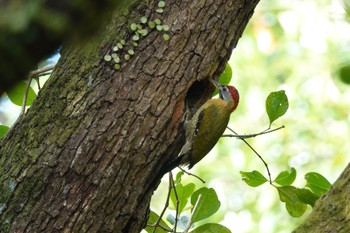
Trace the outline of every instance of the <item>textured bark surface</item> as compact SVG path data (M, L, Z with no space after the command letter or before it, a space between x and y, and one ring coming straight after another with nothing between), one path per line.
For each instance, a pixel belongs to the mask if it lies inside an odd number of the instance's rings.
M350 163L338 179L333 185L330 191L329 191L318 200L312 212L305 222L304 224L303 224L294 231L294 233L346 233L350 232L350 203L349 199L350 195Z
M186 98L191 104L200 105L209 95L209 82L195 82L218 77L250 18L258 1L245 0L231 1L174 0L168 2L161 17L163 22L170 26L170 41L163 40L160 32L154 30L140 42L131 60L123 63L120 71L115 71L111 65L103 60L104 55L120 40L130 37L130 24L145 15L151 17L155 12L157 1L143 2L130 1L129 5L118 9L103 31L88 43L81 46L66 46L55 71L28 112L12 129L0 143L0 183L1 187L0 206L0 232L140 232L147 220L150 199L167 165L179 152L184 142L182 124Z

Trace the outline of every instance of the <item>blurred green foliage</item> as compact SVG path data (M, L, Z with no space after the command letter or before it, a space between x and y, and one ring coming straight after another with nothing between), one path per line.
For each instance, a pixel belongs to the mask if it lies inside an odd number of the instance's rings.
M340 75L340 68L350 65L350 26L347 20L346 5L336 0L306 0L300 1L272 0L270 1L261 1L242 37L232 55L230 62L233 74L232 84L238 88L241 98L240 105L232 115L229 126L241 134L254 133L265 129L269 122L265 109L265 99L271 91L282 89L286 91L289 101L289 108L286 115L273 124L286 126L286 128L273 133L247 140L264 158L269 165L273 177L277 176L279 172L294 167L300 174L293 183L298 187L305 187L304 175L311 171L320 173L333 183L348 163L347 156L350 150L348 140L350 136L350 88ZM214 150L190 171L207 181L205 186L214 188L221 203L220 210L207 222L217 222L237 233L261 232L282 233L290 232L305 219L311 210L309 205L305 214L300 218L292 218L285 210L285 206L280 201L278 192L267 185L263 185L256 188L249 187L243 182L239 172L257 170L267 177L264 165L241 141L230 138L222 138ZM167 186L166 182L161 184L159 190L154 196L154 200L165 200L164 192ZM152 209L158 211L163 205L162 201L152 201ZM199 187L204 186L192 177L184 176L182 180L193 182ZM307 192L302 196L311 195L306 189L301 189L297 192ZM292 212L294 207L288 207Z

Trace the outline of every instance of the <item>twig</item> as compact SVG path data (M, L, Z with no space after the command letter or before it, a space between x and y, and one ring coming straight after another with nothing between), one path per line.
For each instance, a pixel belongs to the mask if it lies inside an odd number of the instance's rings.
M38 69L29 73L29 78L33 78L39 76L43 76L42 73L45 73L54 69L55 67L55 65L51 65L53 66L49 66L39 69Z
M172 175L170 171L169 173L169 185L168 192L165 205L162 211L157 220L154 224L148 225L146 226L153 227L154 227L153 231L151 232L155 233L157 228L158 227L159 227L166 231L170 232L172 231L163 227L159 224L166 210L169 205L170 194L171 192L172 186Z
M21 111L19 117L19 118L24 115L26 109L26 105L28 97L28 93L29 93L30 86L32 79L40 76L48 74L47 72L53 70L55 66L56 65L52 65L52 66L45 67L41 69L38 69L29 73L28 78L28 79L25 92L23 99ZM38 81L39 89L40 91L40 86Z
M269 130L269 129L263 131L258 133L253 134L249 134L239 135L238 134L232 135L222 135L222 137L236 137L241 139L245 139L254 137L262 135L269 133L285 128L285 126L283 125L279 127L274 129Z
M193 213L194 213L198 205L201 198L201 194L199 194L195 204L193 208L193 210L191 214L187 223L186 228L184 232L184 233L188 233L189 229L191 228L192 222Z
M19 117L19 118L24 115L26 107L27 100L30 86L32 78L30 76L27 82L25 93L23 98L21 111Z
M178 167L179 169L185 173L190 176L192 176L196 178L202 182L202 183L206 183L207 182L198 176L194 174L187 171L180 167Z
M179 212L178 214L179 206L179 200L176 189L173 177L172 172L169 172L169 182L171 182L171 185L174 191L174 193L176 201L175 218L173 232L176 233L177 224L178 220L178 216Z
M270 171L268 167L268 165L264 160L260 154L243 138L239 137L239 139L240 139L255 153L263 163L265 166L269 177L269 181L272 186L272 181ZM235 131L228 127L227 127L230 131L237 135L238 135Z

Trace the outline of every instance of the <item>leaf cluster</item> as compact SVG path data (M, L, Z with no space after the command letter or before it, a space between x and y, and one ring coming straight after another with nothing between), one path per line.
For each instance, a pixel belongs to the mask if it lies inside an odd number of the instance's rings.
M170 192L170 198L172 206L167 209L169 209L169 213L166 218L159 221L159 226L154 226L160 217L159 215L152 211L148 221L148 226L144 229L149 233L159 233L173 231L169 229L174 229L177 227L183 230L180 232L200 233L206 233L217 232L228 233L232 232L228 228L216 223L206 223L197 227L196 225L199 221L207 219L217 212L221 204L215 190L212 188L202 187L197 189L195 183L189 183L185 185L180 181L184 173L180 171L176 176L175 184L173 188Z
M316 200L320 197L331 188L330 182L324 177L320 174L315 172L310 172L305 175L306 184L304 188L299 188L292 185L296 178L297 173L296 169L292 167L290 172L286 170L279 173L273 181L271 185L277 190L279 197L281 202L285 203L286 211L293 217L298 217L302 216L305 212L308 204L312 207L315 205ZM251 172L245 172L241 171L242 180L252 187L257 187L267 182L269 180L258 171L255 170Z

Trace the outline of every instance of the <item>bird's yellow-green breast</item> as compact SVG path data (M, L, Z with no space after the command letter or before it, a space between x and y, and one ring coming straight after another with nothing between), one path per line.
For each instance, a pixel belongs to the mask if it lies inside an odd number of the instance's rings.
M189 169L195 164L201 160L215 145L224 132L227 126L234 105L234 101L225 101L221 99L212 99L207 101L204 105L200 107L193 117L190 122L190 134L192 133L193 146L191 152L191 160L189 165Z

